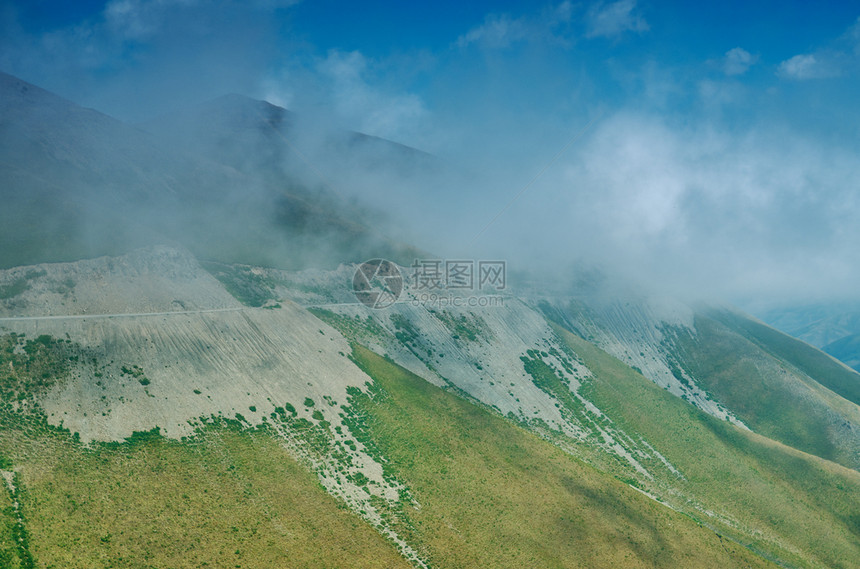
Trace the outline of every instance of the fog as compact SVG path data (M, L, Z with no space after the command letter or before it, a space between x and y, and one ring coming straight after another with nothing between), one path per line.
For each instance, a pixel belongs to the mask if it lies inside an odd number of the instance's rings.
M348 217L348 210L380 236L450 259L505 259L513 270L557 280L593 268L676 295L722 299L757 309L777 304L856 300L860 268L860 168L858 138L860 119L854 98L860 70L860 14L843 7L824 13L802 6L764 5L720 32L709 21L730 18L731 4L699 15L681 6L620 2L475 5L463 9L369 5L363 8L291 1L110 0L70 8L58 2L5 2L0 13L0 69L142 130L182 140L173 152L201 154L207 143L198 122L194 138L181 138L180 117L198 116L209 100L233 92L289 109L290 128L248 133L208 132L212 148L230 138L236 177L200 199L222 219L267 212L274 160L279 189L287 180ZM415 153L394 145L337 143L353 130L420 150ZM296 248L261 231L261 248Z

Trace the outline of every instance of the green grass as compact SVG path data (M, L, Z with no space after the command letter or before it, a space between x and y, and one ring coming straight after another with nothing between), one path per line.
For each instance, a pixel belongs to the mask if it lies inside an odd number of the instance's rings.
M763 349L792 364L829 389L860 406L860 375L842 366L820 350L757 321L741 317L729 312L712 313L711 317L740 332Z
M679 509L789 566L805 567L856 568L860 553L860 473L804 453L761 436L744 431L704 413L663 390L619 361L581 338L557 327L557 331L593 372L595 377L582 388L584 394L630 435L642 436L680 470L686 479L660 478L649 488ZM716 514L710 517L692 506L694 502Z
M275 282L271 279L255 273L250 266L234 265L210 261L205 261L200 264L224 285L225 289L235 298L243 304L252 307L261 307L270 301L277 300L274 291Z
M233 426L223 424L206 428L199 437L184 442L170 441L153 432L143 433L128 442L84 448L66 435L45 433L35 437L13 429L0 430L0 447L21 469L21 479L25 492L21 500L32 553L38 567L89 568L115 567L230 568L409 567L393 545L324 491L312 473L289 455L276 437L264 431L241 431ZM0 556L8 547L8 536L0 522Z
M336 313L329 310L317 308L310 308L307 310L318 318L335 328L349 340L355 342L363 342L369 339L381 339L390 337L390 334L368 315L364 320L358 315L352 317Z
M22 334L9 333L0 335L0 408L8 406L11 402L31 399L46 392L49 388L68 374L70 361L80 357L80 348L64 340L58 340L46 335L41 335L34 339L28 339Z
M0 516L0 567L11 569L18 569L26 566L28 560L25 555L21 554L18 541L18 520L14 510L12 496L4 480L0 480Z
M792 372L791 366L809 356L821 361L822 365L814 368L812 359L806 360L806 373L816 380L836 367L860 380L860 376L843 368L828 356L778 332L740 318L731 321L733 329L712 318L697 316L696 321L696 336L680 335L671 352L676 353L689 374L718 401L730 410L754 431L804 451L853 468L860 466L860 457L856 456L857 434L853 445L845 437L852 434L836 431L840 423L833 410L840 404L833 395L822 388L814 381ZM747 336L747 328L767 335L758 340ZM794 353L800 356L790 358L789 348L798 348Z
M772 565L736 544L721 538L688 517L661 505L615 479L583 463L510 422L438 388L385 359L359 346L354 349L354 360L375 380L373 397L350 403L363 409L363 436L372 440L420 505L420 509L404 508L413 543L436 567L464 568L581 567L766 567Z
M455 340L474 342L480 339L487 340L491 340L492 336L484 320L478 315L472 313L456 315L447 310L431 310L431 312L439 321L443 323L450 332Z

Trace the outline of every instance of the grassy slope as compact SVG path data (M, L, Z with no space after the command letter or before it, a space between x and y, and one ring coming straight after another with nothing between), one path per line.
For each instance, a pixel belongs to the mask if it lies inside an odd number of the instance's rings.
M276 439L264 432L239 432L223 427L210 427L199 441L184 443L151 437L117 446L100 446L88 451L62 434L27 434L8 426L0 432L0 451L21 467L25 493L22 502L32 554L39 567L85 568L90 567L292 567L408 568L409 564L377 532L323 491L312 473L289 456Z
M673 479L662 483L682 493L672 500L672 493L661 492L670 502L729 535L791 566L858 567L860 556L860 473L806 454L763 437L736 428L712 417L664 391L616 359L566 330L556 329L595 374L595 379L583 387L584 394L630 434L638 433L669 459L685 476L686 480ZM700 513L685 501L689 497L716 515L710 516Z
M366 349L355 347L354 358L375 380L379 390L372 400L350 402L367 408L369 432L421 506L420 510L406 509L417 537L434 567L464 568L549 567L766 567L769 563L612 478L588 466L513 424L438 388Z
M5 481L0 480L0 567L11 569L17 569L21 566L21 557L16 546L14 534L15 530L16 520L12 506L12 501L11 496L7 488Z
M696 320L696 336L681 336L677 345L682 364L700 384L756 432L817 456L851 467L859 466L856 448L849 438L852 431L840 432L844 422L860 416L857 407L810 379L790 371L791 364L815 378L827 377L830 372L846 380L860 376L846 369L826 355L796 340L750 321L738 318L726 324L714 319L698 316ZM763 335L754 337L747 332L747 327ZM834 410L841 414L842 419L838 418Z
M791 363L829 389L860 406L860 375L836 362L820 350L757 321L728 312L721 312L710 315L715 319L739 331L763 349Z

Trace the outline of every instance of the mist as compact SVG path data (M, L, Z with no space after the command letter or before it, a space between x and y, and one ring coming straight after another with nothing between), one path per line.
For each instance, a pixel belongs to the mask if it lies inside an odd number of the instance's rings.
M148 161L175 194L188 185L198 186L178 208L155 207L127 214L156 233L171 226L178 242L188 237L182 212L206 210L196 223L223 225L223 242L207 242L208 250L231 246L242 231L252 231L256 261L278 264L302 251L300 266L315 256L330 264L355 237L352 221L380 244L373 256L422 254L461 259L504 259L517 272L558 280L584 270L598 270L672 295L725 300L752 308L789 303L857 300L856 283L860 277L860 163L857 159L860 118L854 100L860 67L860 16L843 7L824 13L793 6L768 33L760 33L772 15L763 8L724 34L709 28L709 18L728 14L692 14L680 6L656 6L635 2L480 5L464 10L369 6L361 27L348 9L334 10L322 3L112 0L72 11L50 2L4 4L1 17L0 69L125 122L158 148L166 139L165 154ZM289 208L313 198L316 220L336 216L336 229L313 222L314 241L270 232L274 210L290 219ZM244 124L258 124L257 131L228 131L229 121L207 130L207 108L226 122L226 111L210 102L232 92L290 110L289 114L240 102L230 109L258 109ZM206 172L192 181L173 174L178 170ZM169 165L180 154L199 170Z

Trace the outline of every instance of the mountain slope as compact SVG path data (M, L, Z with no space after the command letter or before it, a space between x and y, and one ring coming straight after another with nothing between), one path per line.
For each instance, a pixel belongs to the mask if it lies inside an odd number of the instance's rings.
M855 402L860 384L860 375L821 352L734 311L706 307L649 310L647 298L605 302L559 299L539 304L546 315L576 334L592 341L656 383L718 418L725 418L788 445L856 469L860 466L860 407ZM678 311L687 316L678 320Z
M248 147L231 146L221 153L200 152L178 141L144 131L90 109L86 109L11 76L0 73L0 198L5 203L0 212L0 267L123 254L139 246L180 243L200 257L217 261L242 262L286 267L333 266L344 260L359 261L378 253L404 259L414 255L413 250L382 235L374 227L379 221L315 184L309 186L296 161L280 160L281 154L243 164L240 158L252 152Z
M790 566L854 567L858 555L860 476L857 472L806 454L713 418L659 388L621 362L569 332L559 331L593 371L595 379L585 389L588 396L625 430L645 438L674 464L682 476L657 481L653 490L671 505L689 513L709 525Z
M278 529L301 523L285 508L307 485L297 478L286 488L276 479L300 463L337 502L359 516L332 522L331 534L347 540L350 524L370 524L388 543L387 547L417 567L522 566L685 566L768 566L763 557L791 567L851 567L857 551L860 473L794 450L707 415L587 342L547 322L531 301L509 297L498 306L433 308L409 301L383 311L345 302L352 267L297 273L252 267L234 267L232 285L255 286L269 299L257 309L240 303L187 252L155 248L122 257L0 270L0 283L23 283L2 304L0 323L0 469L19 472L29 552L36 560L61 559L70 535L47 531L58 519L75 530L80 559L117 555L123 548L150 557L157 530L165 565L182 565L177 555L221 564L238 550L282 563L283 550L271 545L322 530L313 524L277 537ZM249 509L205 496L221 477L250 500ZM122 510L165 520L163 530L126 522ZM199 511L180 494L198 499L220 521L201 525ZM328 516L330 502L315 500L319 515L304 502L306 515ZM323 557L313 546L296 555L309 565ZM97 480L107 480L105 500L89 498ZM87 531L84 523L92 515L106 522ZM133 465L153 470L135 482ZM209 474L198 481L188 473L201 468ZM157 494L146 501L139 500L145 486ZM314 305L313 313L288 299Z
M221 424L207 428L191 442L181 443L152 435L138 435L132 443L84 447L66 434L29 427L26 433L4 423L0 433L0 450L18 471L18 493L28 538L27 551L38 567L61 567L76 568L117 566L198 567L202 566L260 568L283 566L300 568L333 567L407 568L411 564L377 532L322 489L313 474L285 450L278 438L270 433L244 431Z
M160 566L342 566L349 556L360 566L469 567L738 566L855 567L860 554L860 415L857 375L828 356L737 312L590 286L551 294L542 284L479 298L462 290L432 304L408 287L398 303L381 311L362 305L350 289L356 266L337 263L379 255L412 261L416 251L381 236L372 212L352 205L334 190L347 187L354 196L377 187L404 187L415 177L435 181L434 161L416 151L357 133L309 132L294 114L264 102L230 96L139 129L70 103L9 76L0 76L0 200L0 264L32 263L0 271L0 470L7 489L0 515L0 560L9 565L93 566L134 562ZM134 245L179 241L189 248L157 246L125 253ZM345 544L336 552L301 543L321 540ZM32 265L46 258L76 262ZM418 192L443 205L440 193ZM327 267L292 272L312 262ZM123 256L89 258L105 251Z
M860 466L860 407L829 389L830 385L849 396L854 395L854 385L860 385L860 376L818 350L748 319L731 313L719 312L713 320L703 316L696 320L696 336L679 336L675 344L678 365L689 372L701 385L731 409L755 431L799 449L856 469Z
M790 337L762 323L729 311L722 311L710 314L714 318L742 332L747 337L761 346L765 346L777 356L789 362L806 373L813 373L816 380L827 388L854 403L860 405L860 374L835 361L824 353L803 342Z
M421 504L421 509L409 513L434 567L650 567L771 566L735 544L728 543L679 514L570 457L503 420L448 393L359 346L355 353L356 361L376 380L377 390L369 409L368 429Z

